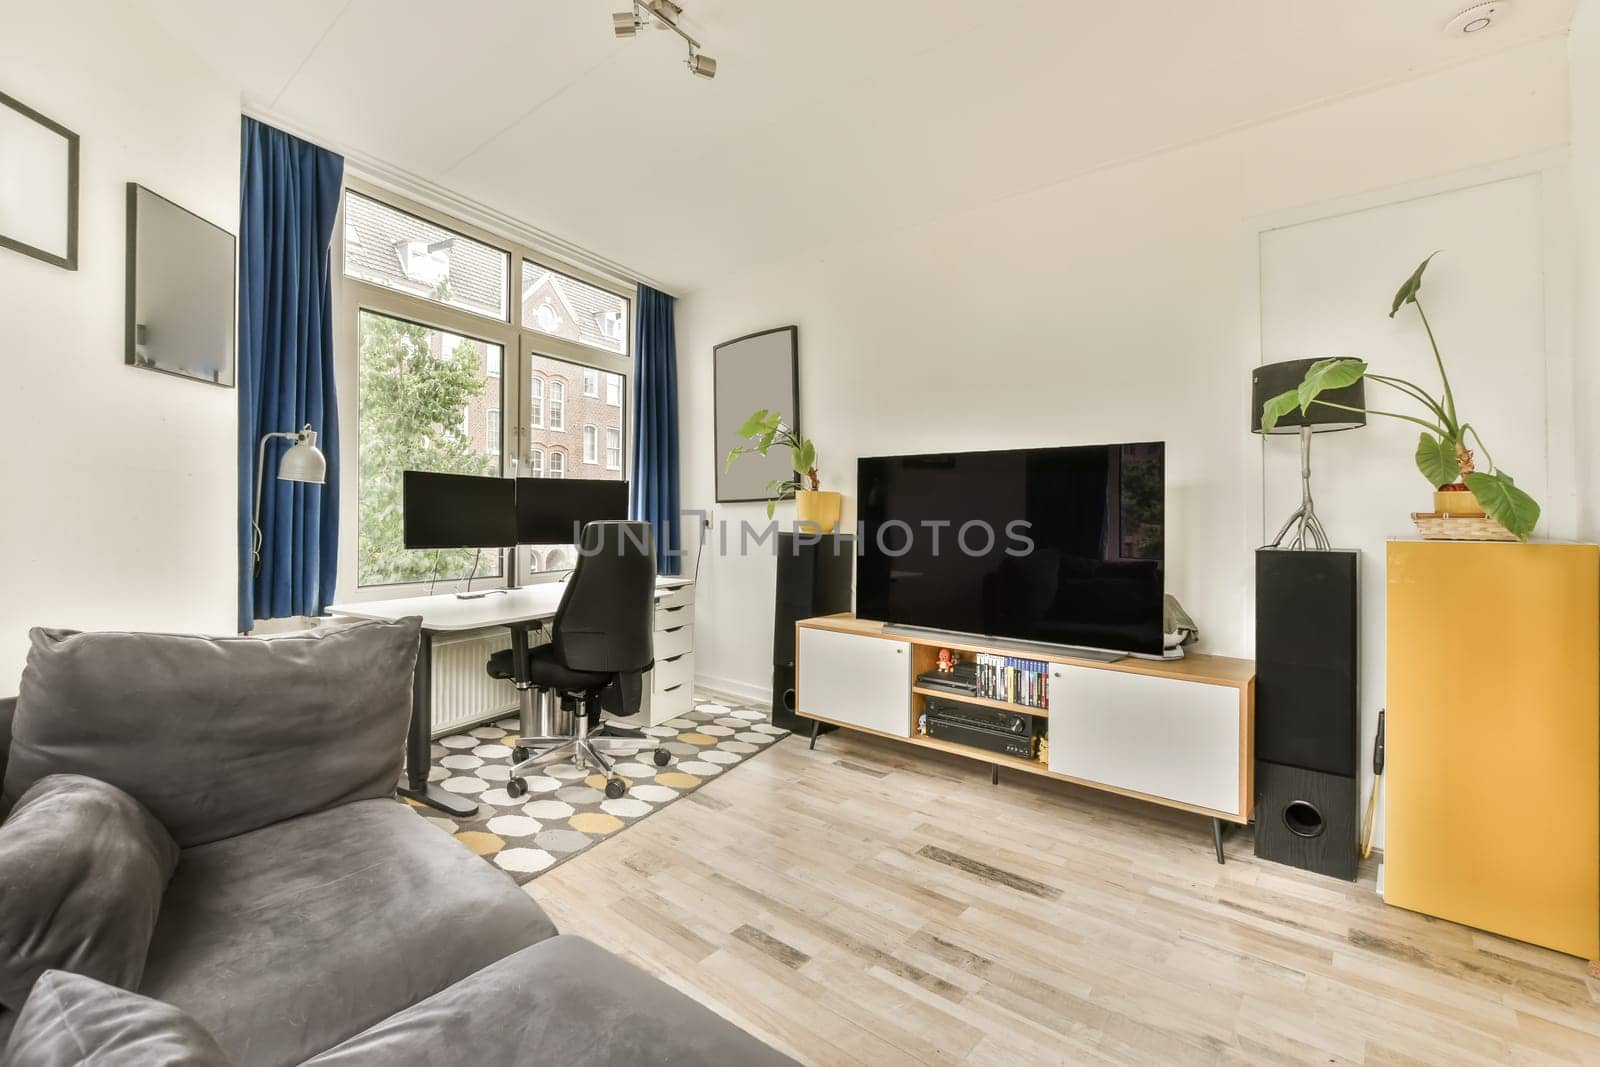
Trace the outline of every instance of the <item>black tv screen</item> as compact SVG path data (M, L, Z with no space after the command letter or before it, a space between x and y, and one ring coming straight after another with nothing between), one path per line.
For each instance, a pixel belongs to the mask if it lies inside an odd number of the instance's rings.
M616 480L584 479L518 478L516 494L517 537L518 544L539 545L577 544L577 533L585 523L594 521L627 519L629 510L629 482Z
M1164 443L1146 443L866 458L858 460L860 543L855 611L859 617L897 625L1124 652L1161 654L1163 645Z
M516 545L515 481L507 478L434 473L406 470L403 474L403 542L407 549L484 548L510 547Z

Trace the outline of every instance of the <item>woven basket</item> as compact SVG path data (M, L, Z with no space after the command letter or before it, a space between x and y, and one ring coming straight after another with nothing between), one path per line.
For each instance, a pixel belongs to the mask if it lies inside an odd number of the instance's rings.
M1496 520L1483 516L1464 516L1435 513L1413 513L1412 518L1421 538L1429 540L1516 541L1517 537Z

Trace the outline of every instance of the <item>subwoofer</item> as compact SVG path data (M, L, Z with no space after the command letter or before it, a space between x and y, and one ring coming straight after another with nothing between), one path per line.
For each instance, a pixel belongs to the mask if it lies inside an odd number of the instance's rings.
M772 704L772 723L789 730L810 729L810 722L795 715L795 623L802 619L851 611L855 544L852 536L779 533L777 549L777 582L775 602Z
M1357 552L1349 551L1260 550L1257 554L1256 805L1256 856L1347 879L1355 878L1359 840L1358 754L1359 749Z

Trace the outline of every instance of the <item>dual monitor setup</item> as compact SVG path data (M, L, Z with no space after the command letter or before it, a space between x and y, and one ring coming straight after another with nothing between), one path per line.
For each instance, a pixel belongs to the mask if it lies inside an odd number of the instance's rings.
M629 510L629 482L619 480L510 478L437 473L408 470L403 472L403 544L408 549L499 549L525 545L575 544L579 530L588 522L627 519Z

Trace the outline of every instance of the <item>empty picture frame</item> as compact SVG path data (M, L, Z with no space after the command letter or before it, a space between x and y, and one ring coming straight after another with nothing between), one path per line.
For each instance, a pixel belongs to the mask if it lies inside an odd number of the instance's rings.
M761 409L780 412L786 425L798 427L798 381L797 326L787 326L748 335L713 346L714 395L714 424L717 503L766 501L775 496L765 488L771 480L785 481L792 477L790 451L785 448L773 448L767 456L743 455L730 466L726 461L733 447L751 444L738 436L739 429L752 414Z
M231 233L135 183L127 184L126 364L226 387L235 385L235 239Z
M73 271L78 267L78 196L79 136L4 93L0 93L0 246Z

